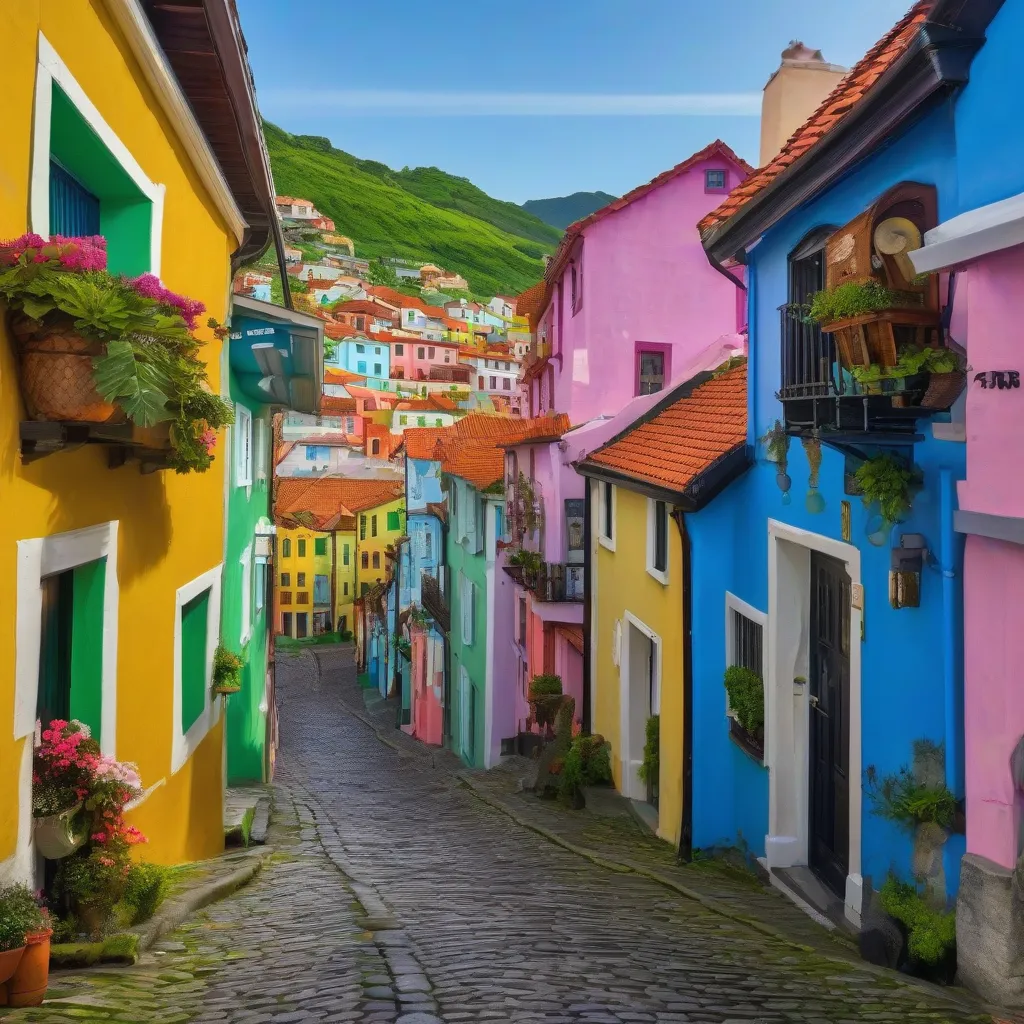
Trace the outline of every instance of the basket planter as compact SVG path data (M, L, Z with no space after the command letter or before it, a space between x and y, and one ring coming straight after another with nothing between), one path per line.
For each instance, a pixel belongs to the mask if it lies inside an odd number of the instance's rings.
M215 695L225 696L241 692L242 686L239 684L235 685L223 684L212 686L212 690Z
M75 330L70 319L65 317L47 317L45 321L36 321L22 315L13 315L10 324L18 343L20 387L29 417L34 420L66 422L101 423L125 422L124 414L115 405L104 400L94 387L93 358L104 354L104 344L84 337Z
M13 1008L37 1006L43 1002L47 990L52 930L46 929L26 936L26 946L22 957L6 986L7 996L7 1004Z
M902 341L911 341L921 347L931 344L932 336L937 334L940 322L938 315L932 311L920 309L902 309L876 312L844 320L821 324L821 330L834 336L840 361L845 369L849 370L856 366L869 366L873 363L886 368L896 366L898 361L896 331L903 328L913 332L913 337L903 337Z
M934 373L930 374L928 386L921 403L922 407L932 410L945 411L950 409L962 392L966 384L966 373L963 369L947 373Z
M33 837L37 851L46 859L55 860L61 859L75 852L86 839L87 829L82 828L76 836L72 828L73 819L83 805L79 803L58 814L35 818Z

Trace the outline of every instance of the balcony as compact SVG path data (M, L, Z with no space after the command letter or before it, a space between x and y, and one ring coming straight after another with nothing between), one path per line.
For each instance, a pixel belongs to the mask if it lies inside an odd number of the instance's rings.
M584 570L582 565L570 565L562 563L542 563L538 569L534 569L520 565L507 565L503 567L505 572L520 586L530 591L537 602L582 602L584 594Z
M919 372L897 377L891 358L886 361L888 370L872 363L849 368L848 352L841 351L835 336L806 321L803 311L785 305L781 310L782 386L777 396L783 404L786 428L795 433L820 431L834 441L850 440L880 444L910 444L922 437L916 433L917 420L950 408L964 386L965 372ZM892 328L897 346L920 344L920 337L933 324L894 324L886 318L887 329ZM927 346L940 354L944 349Z
M421 575L421 598L424 610L432 617L440 628L446 633L450 631L450 610L446 594L442 589L440 582L436 577L425 571Z

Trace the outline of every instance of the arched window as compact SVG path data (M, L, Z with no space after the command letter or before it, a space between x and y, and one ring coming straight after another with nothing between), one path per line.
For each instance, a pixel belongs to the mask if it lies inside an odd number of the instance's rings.
M371 454L376 455L380 454L380 443L379 439L374 438L371 442Z

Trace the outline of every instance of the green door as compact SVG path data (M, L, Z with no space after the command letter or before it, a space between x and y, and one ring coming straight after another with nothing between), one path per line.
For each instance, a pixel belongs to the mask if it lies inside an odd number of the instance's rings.
M73 611L73 570L46 577L41 581L42 601L39 671L37 699L37 716L45 729L53 719L69 720L71 711L71 662Z

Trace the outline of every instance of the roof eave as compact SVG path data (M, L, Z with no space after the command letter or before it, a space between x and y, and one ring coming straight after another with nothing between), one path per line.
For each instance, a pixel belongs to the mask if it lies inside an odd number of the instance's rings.
M939 99L967 83L972 60L984 42L984 35L974 32L967 34L951 25L925 23L905 54L883 75L860 103L813 147L754 196L731 218L707 231L701 239L709 258L720 263L731 257L745 264L745 249L782 218L819 195L858 162L875 151L891 137L927 112ZM1003 0L977 0L991 10L990 21Z

